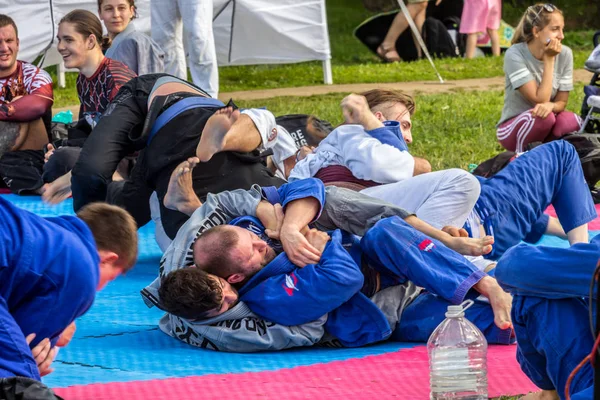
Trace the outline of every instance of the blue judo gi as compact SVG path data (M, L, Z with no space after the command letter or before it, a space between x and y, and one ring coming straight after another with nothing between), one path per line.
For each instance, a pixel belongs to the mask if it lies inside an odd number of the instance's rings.
M45 338L50 338L53 347L64 329L78 317L85 313L92 304L99 281L99 257L92 233L84 222L73 216L43 218L19 208L0 197L0 377L21 376L39 380L39 371L24 337L32 333L36 334L32 347Z
M265 319L279 324L292 326L307 323L329 313L326 329L346 347L362 346L389 338L405 341L425 341L443 319L448 305L461 303L468 295L475 298L478 294L470 289L486 275L460 255L437 241L417 231L398 216L378 221L362 239L338 231L334 232L322 255L320 263L298 268L282 253L249 280L239 291L240 297L253 312ZM366 285L362 267L374 270L381 275L381 289L409 281L427 290L405 309L399 327L392 329L381 311L362 291ZM494 317L490 304L478 302L467 311L467 317L482 330L490 343L508 344L512 341L511 330L500 331L494 324ZM296 185L303 184L308 196L323 198L310 193L310 185L323 186L321 182L308 179L284 185L277 191L284 198L270 198L271 202L289 203L284 192L294 193L295 199L301 198L301 190L289 190ZM260 236L265 230L256 218L247 217L231 221L236 225L250 229Z
M580 161L574 146L564 140L558 140L537 147L519 157L490 179L480 177L481 193L475 207L487 234L494 236L495 241L492 252L484 257L497 260L507 249L524 241L532 243L539 241L547 229L549 216L543 213L549 205L553 205L565 232L589 222L598 216L583 174ZM464 226L469 231L471 226Z
M499 260L496 269L496 277L501 286L513 295L512 318L518 344L517 359L526 375L540 388L548 390L557 390L560 397L564 400L566 382L571 372L592 350L594 343L589 320L589 292L592 276L600 258L600 236L596 236L590 243L575 244L569 248L556 248L544 246L531 246L522 244L509 249ZM571 400L593 399L593 369L587 362L574 378L570 388Z

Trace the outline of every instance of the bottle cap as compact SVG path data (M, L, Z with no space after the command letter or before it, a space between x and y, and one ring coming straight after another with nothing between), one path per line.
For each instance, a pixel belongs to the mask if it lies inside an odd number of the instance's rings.
M465 301L459 305L452 305L448 306L447 311L444 315L448 318L457 318L462 317L466 314L463 312L474 304L475 303L471 300L467 300Z

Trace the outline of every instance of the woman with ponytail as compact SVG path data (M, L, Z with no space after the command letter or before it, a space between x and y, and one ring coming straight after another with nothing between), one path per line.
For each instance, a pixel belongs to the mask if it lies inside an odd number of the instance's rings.
M64 16L59 23L57 37L58 41L57 48L67 68L80 70L76 83L78 95L80 102L79 121L74 128L69 129L68 138L60 143L48 144L47 149L43 177L44 182L52 184L44 186L44 198L56 195L57 191L62 193L64 198L70 196L70 171L77 160L82 146L104 112L121 87L137 75L121 62L105 57L104 52L110 45L110 38L102 36L102 26L100 20L92 13L86 10L76 9ZM63 146L55 151L55 146Z
M104 52L110 45L110 38L102 36L102 26L100 20L91 12L84 10L74 10L63 17L58 26L58 43L57 48L62 57L66 67L79 70L80 74L77 79L77 90L81 105L79 115L80 120L84 118L92 129L95 125L98 119L120 88L132 78L136 76L127 66L120 62L104 56Z
M568 133L579 130L581 121L577 115L565 110L570 92L573 88L573 57L571 49L562 45L564 25L563 13L553 4L537 4L527 8L516 30L511 46L506 53L504 61L504 71L506 75L504 108L497 129L497 137L501 145L508 150L519 152L525 151L531 142L545 142L557 139Z
M108 32L108 36L112 42L110 48L105 52L106 57L119 61L126 65L139 76L152 73L160 73L164 72L164 51L148 36L136 30L135 25L130 22L137 17L137 10L134 0L98 0L98 10L100 18L103 22Z

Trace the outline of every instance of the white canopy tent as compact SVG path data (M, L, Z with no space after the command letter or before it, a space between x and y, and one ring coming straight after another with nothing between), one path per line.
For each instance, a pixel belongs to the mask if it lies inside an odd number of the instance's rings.
M324 0L214 0L214 21L213 26L219 66L238 65L292 63L315 60L323 61L324 81L327 85L332 83L331 56ZM15 21L19 30L20 46L19 59L31 62L41 55L46 54L42 65L59 65L59 85L64 86L64 68L56 49L56 27L61 18L71 10L81 8L97 13L97 0L0 0L0 12L11 16ZM139 16L134 22L138 29L150 35L150 0L136 0Z

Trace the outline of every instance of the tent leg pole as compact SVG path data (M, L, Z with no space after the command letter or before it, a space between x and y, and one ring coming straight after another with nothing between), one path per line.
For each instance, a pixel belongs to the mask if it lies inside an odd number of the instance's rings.
M61 88L65 88L66 87L65 66L63 61L62 61L58 64L57 75L58 86Z
M397 0L400 7L406 19L408 24L416 38L421 48L429 61L437 76L439 80L443 85L444 81L442 77L438 71L431 57L419 31L410 15L410 14L403 0Z
M322 66L323 64L323 68L324 84L330 85L333 84L332 73L331 61L332 60L328 59L323 61Z

